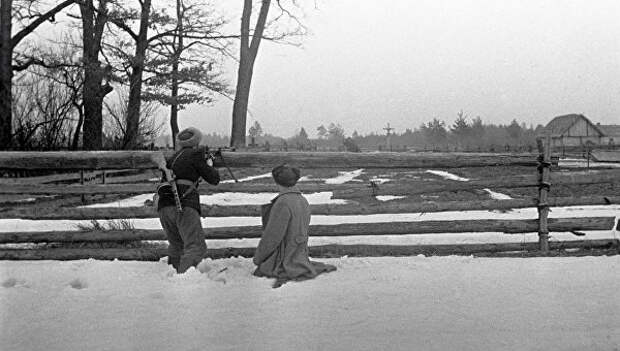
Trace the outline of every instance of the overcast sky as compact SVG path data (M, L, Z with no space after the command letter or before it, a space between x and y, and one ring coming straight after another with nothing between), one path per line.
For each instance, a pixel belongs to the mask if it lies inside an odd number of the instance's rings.
M513 119L533 125L546 123L555 116L570 113L583 113L593 121L605 124L620 123L620 0L543 1L449 0L398 0L382 1L360 0L323 0L318 2L318 9L307 7L304 22L313 33L303 39L303 48L264 43L259 51L251 93L248 127L257 119L267 133L290 136L303 126L311 136L316 136L316 126L333 122L342 124L348 136L355 130L361 133L381 132L388 121L399 133L436 117L451 125L460 109L471 117L480 116L486 123L507 124ZM232 102L222 99L212 106L190 107L180 115L180 127L196 125L206 132L230 133ZM230 70L230 80L234 87L235 71Z

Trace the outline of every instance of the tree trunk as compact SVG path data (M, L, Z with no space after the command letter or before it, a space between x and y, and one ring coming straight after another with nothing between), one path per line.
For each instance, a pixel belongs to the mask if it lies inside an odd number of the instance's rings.
M11 20L12 0L0 0L0 150L5 150L11 148L12 130L12 62L12 51L11 36L12 24Z
M239 148L246 146L246 134L247 112L249 101L249 93L252 76L252 69L248 69L246 60L241 59L239 65L239 69L235 97L233 107L233 116L230 146Z
M244 147L246 144L246 124L250 90L253 73L253 68L262 36L265 26L271 0L263 0L252 38L251 43L249 39L250 35L250 19L252 11L252 0L244 0L244 5L241 22L241 34L240 57L235 98L233 106L233 116L231 136L231 141L230 145L233 147Z
M79 114L77 126L76 126L70 150L77 150L79 146L80 133L81 133L84 120L84 105L82 104L74 104Z
M178 101L179 79L179 65L180 57L184 49L183 34L183 10L181 0L176 0L177 22L177 34L176 38L177 42L175 48L175 54L173 58L171 76L171 101L170 124L171 128L173 148L176 148L176 137L179 133L178 120Z
M100 72L100 66L97 59L93 63L91 58L84 54L85 69L83 94L84 110L83 139L83 149L88 150L94 150L101 149L103 145L103 124L102 109L103 97L100 98L99 90L101 89L102 78Z
M99 5L99 9L95 12L94 5L92 0L79 3L82 16L83 30L83 46L84 76L83 96L84 112L83 139L83 148L87 150L92 150L101 149L103 145L103 127L102 106L104 97L114 89L107 83L103 85L104 71L98 59L104 26L107 21L106 10L107 0L100 0Z
M171 94L173 101L171 105L170 118L170 124L172 135L172 141L173 149L176 149L176 137L179 133L178 120L178 104L176 100L178 96L178 82L176 78L172 78L172 85ZM178 73L178 65L173 65L173 71L172 69L173 76Z
M136 42L136 49L132 64L132 71L129 78L130 82L130 88L128 101L125 139L123 144L125 149L134 149L138 144L142 82L142 78L144 67L145 56L148 44L147 37L150 16L151 0L144 0L141 4L142 8L140 24L140 28Z

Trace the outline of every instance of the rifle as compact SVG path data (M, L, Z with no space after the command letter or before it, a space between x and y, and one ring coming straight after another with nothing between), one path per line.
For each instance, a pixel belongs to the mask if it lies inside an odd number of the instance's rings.
M219 148L215 151L210 151L208 147L209 146L205 147L205 156L207 159L209 158L213 160L218 159L222 164L228 171L230 175L235 182L237 184L238 180L233 173L230 167L229 167L222 154L222 148ZM232 148L231 150L232 152L236 149Z
M165 158L163 153L157 153L151 158L157 164L159 169L163 172L167 183L171 186L176 208L179 213L183 212L183 210L177 186L171 170L167 166Z

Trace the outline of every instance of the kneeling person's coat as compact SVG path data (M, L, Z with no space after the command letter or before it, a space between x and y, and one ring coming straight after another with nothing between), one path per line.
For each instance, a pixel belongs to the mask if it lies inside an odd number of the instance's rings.
M255 253L253 261L258 267L254 274L258 276L272 277L282 280L302 280L316 277L318 274L335 270L335 266L309 260L308 253L308 230L311 216L310 211L310 206L299 190L293 188L278 195L269 205L265 205L263 219L263 234Z

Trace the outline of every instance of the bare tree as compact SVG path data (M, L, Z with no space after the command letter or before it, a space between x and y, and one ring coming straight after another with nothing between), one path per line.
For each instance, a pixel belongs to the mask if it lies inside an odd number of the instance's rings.
M66 0L58 3L50 9L44 10L40 10L37 5L35 0L29 0L21 2L10 0L0 0L0 149L6 149L11 146L12 132L12 86L13 72L24 70L34 61L17 62L13 65L13 58L14 50L18 44L44 22L54 20L54 16L67 7L74 3L76 0ZM15 19L22 24L21 29L12 36L13 19Z
M84 82L84 70L81 57L82 49L78 43L79 39L68 33L61 36L61 41L53 41L49 44L45 45L39 44L39 49L33 54L41 58L36 58L35 69L31 70L33 74L60 84L62 89L66 91L67 98L70 99L73 109L70 117L73 127L71 141L69 148L73 150L77 150L81 139L81 134L84 118L83 88Z
M52 73L41 67L35 67L32 72L28 72L20 80L20 84L16 86L16 98L14 106L15 124L15 133L14 140L18 148L24 150L30 149L53 150L67 147L69 143L69 137L75 111L73 104L74 93L60 81L63 73L59 71Z
M253 10L253 0L244 0L244 4L242 12L240 35L240 51L235 98L233 108L231 139L231 146L236 147L241 147L245 146L246 138L246 126L250 89L253 75L253 71L260 43L263 38L270 40L283 41L286 37L303 35L305 32L305 28L291 11L284 8L280 0L276 0L279 11L275 16L273 20L268 23L268 15L271 4L271 0L261 0L261 4L259 9L257 19L254 26L253 31L250 30L251 18ZM295 27L291 30L286 30L268 35L264 35L266 27L279 21L283 21L285 17L293 21ZM290 3L295 4L295 0Z
M117 90L117 98L112 102L105 102L106 117L104 125L104 129L107 139L106 148L121 149L125 148L125 143L127 131L127 119L129 115L128 106L125 102L129 94L128 88L121 88ZM146 143L151 142L160 135L164 123L157 120L156 116L158 108L156 102L147 102L142 105L140 116L138 122L136 136L136 146L144 145Z
M108 14L108 20L120 28L130 36L134 43L134 55L127 58L129 63L128 67L129 93L127 105L127 116L123 144L123 148L129 149L134 148L137 144L137 136L140 113L142 85L142 78L144 70L147 47L148 47L148 30L150 25L151 11L151 0L138 0L140 8L139 12L134 11L134 9L127 7L123 7L117 4ZM131 23L136 21L139 23L137 32L131 28Z
M249 128L248 133L251 138L251 145L254 146L255 144L255 139L263 134L263 131L261 126L259 122L255 121L253 125Z
M178 112L188 104L195 103L209 103L213 101L213 94L220 94L229 96L228 84L221 78L220 59L227 54L228 41L235 36L221 34L220 30L227 22L221 17L216 15L209 3L193 0L177 0L175 6L176 18L170 20L166 25L159 14L161 25L154 28L157 33L151 37L149 51L153 56L147 63L146 71L151 74L149 78L145 79L145 89L144 98L157 101L165 105L170 105L170 124L173 141L179 132L178 121Z

